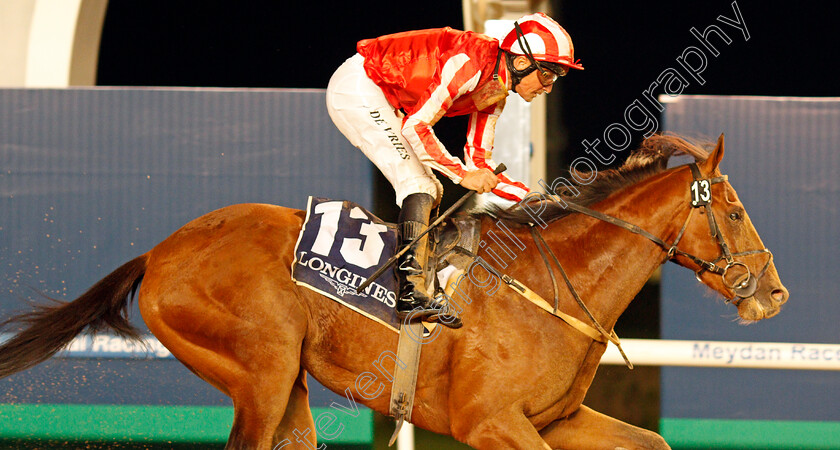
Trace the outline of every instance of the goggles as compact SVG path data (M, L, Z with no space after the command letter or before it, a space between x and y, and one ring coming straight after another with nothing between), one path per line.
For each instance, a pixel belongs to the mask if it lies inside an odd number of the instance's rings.
M548 87L554 84L558 78L566 75L569 69L558 64L558 68L554 70L547 70L543 67L539 67L537 71L538 80L544 87Z

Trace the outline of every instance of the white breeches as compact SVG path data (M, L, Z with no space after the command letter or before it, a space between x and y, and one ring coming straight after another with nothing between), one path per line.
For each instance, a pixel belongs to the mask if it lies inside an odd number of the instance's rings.
M332 120L338 128L352 144L360 149L379 169L395 189L397 205L401 206L404 199L409 195L415 193L428 193L439 202L442 195L443 187L429 168L423 165L401 133L402 121L402 114L391 106L380 88L366 75L363 65L364 59L357 53L340 66L330 79L326 95L327 110Z

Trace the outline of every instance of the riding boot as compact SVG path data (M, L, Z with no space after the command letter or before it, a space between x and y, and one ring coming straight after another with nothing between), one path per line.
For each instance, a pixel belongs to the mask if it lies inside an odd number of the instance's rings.
M428 250L428 238L426 235L399 257L396 272L399 283L399 293L396 304L397 317L402 320L412 311L419 308L422 312L415 313L413 317L422 318L434 314L436 310L425 311L432 301L427 293L425 276ZM431 195L423 193L415 193L404 198L399 218L399 251L404 248L417 238L427 227L434 199Z

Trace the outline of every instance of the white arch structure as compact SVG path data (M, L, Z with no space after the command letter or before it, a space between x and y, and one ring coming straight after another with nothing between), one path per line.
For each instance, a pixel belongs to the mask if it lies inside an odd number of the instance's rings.
M3 0L0 4L0 54L0 87L58 87L95 85L100 41L108 0Z

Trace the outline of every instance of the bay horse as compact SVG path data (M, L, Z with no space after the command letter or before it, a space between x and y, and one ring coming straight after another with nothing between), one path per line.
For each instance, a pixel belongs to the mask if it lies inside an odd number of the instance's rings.
M295 285L289 277L295 243L305 217L303 211L262 204L242 204L222 208L191 221L148 252L122 265L73 302L40 307L5 322L25 324L25 328L0 347L0 376L7 376L46 360L84 330L96 331L108 328L121 335L136 338L139 332L127 321L127 308L136 289L141 315L154 335L193 372L232 398L235 414L227 449L317 448L316 433L328 438L341 432L341 412L353 414L359 402L385 415L390 411L389 389L396 359L384 357L397 350L397 333L313 291ZM742 321L751 322L775 316L789 296L773 265L761 241L734 189L718 169L725 150L722 135L711 153L677 136L659 136L649 137L622 167L601 172L590 184L575 186L576 195L562 198L639 227L672 247L667 249L647 237L585 214L572 213L550 196L538 194L524 207L481 217L485 235L499 219L526 247L502 270L542 296L552 298L549 277L527 225L536 223L549 248L560 257L571 284L604 329L610 330L655 269L668 259L696 272L699 281L729 300L745 287L726 281L723 265L742 268L752 286L734 302ZM592 339L503 286L489 293L490 276L461 285L463 328L440 328L434 340L424 342L412 418L416 426L453 437L477 449L535 449L670 448L658 434L613 419L581 405L607 344ZM307 373L347 400L335 412L313 418L308 403ZM692 215L692 190L697 177L716 181L703 187L712 204ZM667 158L676 151L702 156L693 173L687 165L666 169ZM569 291L560 289L558 310L588 322ZM489 245L477 253L485 261L493 261Z

